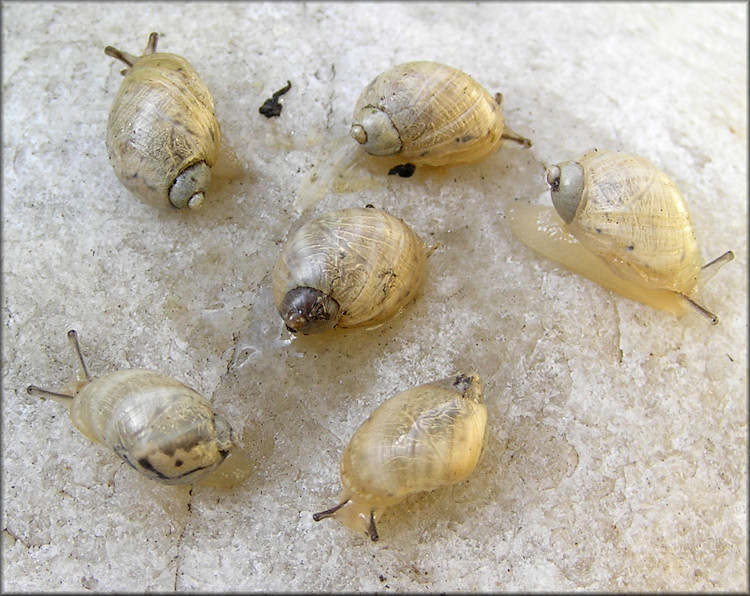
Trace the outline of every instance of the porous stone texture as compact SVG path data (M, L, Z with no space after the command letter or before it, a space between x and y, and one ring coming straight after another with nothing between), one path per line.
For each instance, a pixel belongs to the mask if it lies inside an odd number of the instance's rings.
M747 591L747 5L743 3L2 3L3 174L2 245L3 528L2 589L8 591L549 591ZM701 300L722 318L715 328L691 311L680 319L618 296L538 255L513 236L506 215L516 200L550 205L543 169L593 147L617 149L645 156L671 175L688 200L703 255L708 260L731 248L737 257L700 290ZM330 192L305 214L293 209L299 186L326 147L346 134L360 89L389 66L421 58L460 67L493 93L501 91L508 125L534 142L531 149L509 142L479 163L442 169L421 168L409 179L360 168L358 183ZM149 481L74 429L62 405L26 394L26 385L61 386L75 371L65 332L77 328L93 375L136 366L171 374L203 393L232 424L256 467L245 483L232 489L168 486ZM270 270L290 229L319 212L370 203L406 220L428 244L441 243L428 260L427 280L415 303L380 327L316 337L292 337L270 301ZM160 33L159 50L185 55L212 91L223 135L244 166L244 176L217 184L199 212L159 210L132 197L114 176L104 144L107 116L124 67L102 52L107 44L139 54L152 30ZM311 515L338 502L338 460L352 433L382 400L415 385L473 368L483 379L489 426L484 456L468 481L407 499L383 513L376 544L331 519L315 523ZM267 120L257 109L290 80L280 117Z

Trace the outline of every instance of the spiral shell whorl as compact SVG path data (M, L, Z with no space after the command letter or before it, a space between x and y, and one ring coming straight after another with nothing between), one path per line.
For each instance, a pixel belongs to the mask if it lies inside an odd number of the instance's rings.
M377 209L356 208L327 212L302 226L285 244L274 267L272 278L274 301L283 318L290 300L288 293L302 288L310 288L320 292L338 305L338 318L334 323L337 327L346 328L377 324L396 314L415 297L424 279L426 259L426 247L420 238L403 221ZM306 331L312 332L325 330L321 328Z
M147 476L166 484L191 483L210 473L223 461L233 444L230 426L221 418L217 422L209 403L196 392L173 378L143 369L131 369L114 372L93 380L82 388L75 397L70 413L74 425L86 436L110 447L127 463Z
M460 482L473 472L482 454L486 433L486 413L480 380L476 373L457 375L422 385L400 393L383 402L357 430L345 449L340 462L340 474L343 490L340 503L332 508L313 515L315 521L335 516L350 528L368 534L372 540L379 540L375 523L384 509L405 499L408 495Z
M614 151L592 151L575 160L583 167L584 178L581 203L569 228L572 234L591 251L604 258L608 265L624 278L637 282L646 287L664 289L688 295L694 293L702 262L686 201L670 178L650 162L640 157Z
M479 378L474 374L469 376L459 375L416 387L393 396L376 409L357 431L348 444L341 459L341 478L344 489L350 492L353 498L363 499L377 506L388 506L399 502L409 495L462 481L472 473L481 454L486 424L486 413Z
M402 64L380 74L364 89L354 108L353 129L358 126L367 131L367 145L380 148L381 144L372 136L379 128L389 131L390 139L381 145L393 149L395 136L389 126L374 127L372 131L359 120L365 115L374 118L379 111L388 116L388 123L396 131L401 148L397 155L410 163L438 166L473 161L482 157L496 148L501 141L504 125L501 108L489 92L468 75L450 66L428 61L419 61ZM390 155L392 152L371 152L365 144L365 149L376 155Z
M210 93L188 61L178 55L167 53L152 53L137 58L128 70L116 95L109 115L106 141L109 157L118 179L135 195L154 205L170 204L170 194L174 195L173 207L198 207L210 181L208 170L197 173L193 171L188 175L196 182L178 181L178 191L173 193L173 186L183 172L192 166L203 163L209 168L215 164L219 156L221 141L220 127L214 113L214 103Z

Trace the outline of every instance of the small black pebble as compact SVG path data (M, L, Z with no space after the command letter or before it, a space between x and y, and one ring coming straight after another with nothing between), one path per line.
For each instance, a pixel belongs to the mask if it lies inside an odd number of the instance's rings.
M411 177L414 173L416 168L414 164L408 163L395 166L387 173L390 175L397 175L401 177L406 178Z

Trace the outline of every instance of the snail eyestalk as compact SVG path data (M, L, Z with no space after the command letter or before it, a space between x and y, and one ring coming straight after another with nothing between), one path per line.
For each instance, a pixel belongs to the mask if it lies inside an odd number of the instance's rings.
M104 51L106 55L107 55L123 62L130 67L132 67L139 57L123 51L117 49L112 46L107 46ZM126 75L130 68L121 71L122 76Z
M76 353L79 370L83 375L82 381L84 379L89 382L92 380L84 360L80 346L77 333L74 329L68 331L67 335Z
M684 299L687 303L699 313L710 321L712 325L716 325L719 321L719 317L702 306L684 294L680 293L679 292L679 296Z
M513 141L526 147L530 148L533 144L531 140L517 133L510 129L505 125L501 138Z
M351 501L347 499L335 506L327 510L313 514L313 518L316 522L321 520L327 518L335 516L336 512L338 511L348 503Z
M82 388L90 383L93 379L90 374L84 360L78 338L76 330L69 330L67 336L76 355L77 361L77 371L75 376L61 389L56 391L36 386L32 384L27 387L27 394L40 397L53 399L66 406L70 407L75 397Z
M734 259L734 253L731 251L727 251L717 258L707 264L702 266L700 276L701 282L704 283L710 279L727 263Z
M117 49L112 46L107 46L104 51L106 55L122 61L131 68L140 57ZM158 39L158 34L155 32L151 32L147 45L141 57L155 53ZM122 76L126 75L130 68L122 70Z
M377 533L375 521L374 512L371 512L370 519L370 524L368 530L368 535L372 541L378 541L379 537L378 533Z
M27 388L27 392L29 395L33 395L44 398L48 398L55 399L59 401L68 401L72 400L74 396L59 392L57 392L46 389L33 385L29 385Z
M362 531L373 541L378 541L379 537L376 526L376 509L369 506L367 502L360 500L352 501L352 498L344 498L339 504L325 511L313 514L313 518L315 522L328 518L339 518L344 524L353 529L358 531Z
M158 39L158 32L152 32L149 37L146 47L144 50L143 55L149 55L155 53L157 45Z

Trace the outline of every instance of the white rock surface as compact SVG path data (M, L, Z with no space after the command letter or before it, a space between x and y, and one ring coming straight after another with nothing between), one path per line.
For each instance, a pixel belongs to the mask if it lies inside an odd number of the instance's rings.
M352 591L747 590L747 5L742 3L394 3L4 3L3 10L3 332L3 591L73 590ZM429 260L428 278L420 297L398 317L376 329L292 340L270 302L269 271L297 214L292 205L300 183L327 144L345 134L357 94L380 70L413 59L432 59L459 67L493 92L502 91L508 124L535 142L531 150L509 143L481 163L438 171L424 169L408 179L373 174L351 192L330 192L312 212L371 203L405 219L427 241L444 245ZM543 166L597 146L641 154L669 173L688 199L704 257L732 249L737 257L700 291L704 302L722 317L716 328L690 312L680 319L619 297L533 253L511 234L505 214L515 199L549 203ZM142 478L109 451L77 433L61 405L26 395L26 385L60 386L75 370L64 332L77 328L93 374L140 366L170 374L198 389L233 423L257 466L249 481L232 490L163 486ZM104 140L108 113L123 66L103 54L106 44L139 54L151 30L161 33L160 50L185 55L212 91L224 135L246 168L245 178L218 187L199 213L159 211L128 194L109 167ZM468 482L411 498L385 512L376 544L331 520L316 524L310 515L335 503L339 494L338 459L350 436L372 409L397 391L468 368L476 368L484 382L490 424L485 456ZM293 83L279 118L267 120L257 108L288 80Z

